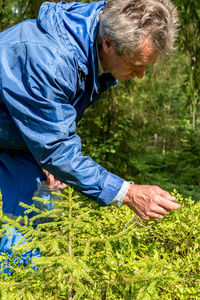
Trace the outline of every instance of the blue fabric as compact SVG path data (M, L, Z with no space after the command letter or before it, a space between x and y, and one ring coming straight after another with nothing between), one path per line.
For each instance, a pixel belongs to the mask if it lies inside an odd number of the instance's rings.
M123 184L123 179L111 173L88 157L82 155L80 138L76 134L76 124L90 104L100 98L100 93L117 83L111 74L105 74L98 78L98 69L97 52L95 39L98 31L98 15L105 4L104 0L91 3L44 3L41 7L38 19L25 21L5 31L0 34L0 70L1 74L0 95L0 131L0 148L13 149L28 149L32 154L38 165L51 173L58 179L73 186L79 191L92 198L102 205L108 205L114 198Z
M28 153L24 153L20 151L5 150L0 153L0 188L2 193L3 207L3 213L9 215L19 216L23 216L25 209L19 205L19 202L22 202L26 204L31 205L33 202L32 198L34 193L37 188L37 182L41 180L41 181L46 180L46 177L39 166L38 166L33 158ZM3 266L4 272L12 276L12 264L10 260L13 256L12 246L17 244L23 237L23 233L18 231L16 227L9 230L6 229L6 224L3 225L4 231L4 235L1 239L0 244L0 255L4 254L8 255L9 259L1 259L0 266ZM38 249L23 253L20 257L15 255L14 263L21 264L25 266L31 261L32 257L37 257L41 255ZM30 214L27 216L31 217L34 215ZM36 266L33 268L37 268Z
M39 166L38 166L33 158L27 153L19 152L20 151L4 150L0 155L0 187L2 195L3 203L3 213L10 214L17 216L24 215L24 211L25 209L19 206L19 202L23 202L29 205L33 203L32 197L37 188L37 183L38 179L46 180L46 177ZM31 217L32 215L28 216Z
M86 108L100 98L100 93L117 83L111 74L104 74L98 79L98 67L96 43L96 38L98 30L98 15L105 4L104 0L87 4L79 3L44 3L41 7L38 19L25 21L5 31L0 34L0 164L0 187L3 198L3 214L24 215L24 209L18 205L20 201L31 205L33 194L37 187L37 181L47 179L40 168L46 169L58 179L72 185L78 190L92 198L102 205L108 205L119 191L124 180L109 172L88 157L82 155L80 138L76 134L76 124L81 118ZM23 235L14 228L12 236L9 240L5 227L5 234L0 243L0 253L6 253L12 259L12 248ZM16 258L18 263L25 265L30 261L32 256L40 255L39 250L34 252L24 253L21 258ZM11 266L9 260L1 263L5 264L4 271L11 274Z
M23 265L24 267L31 263L33 267L33 269L37 270L39 266L33 265L32 260L33 257L41 257L40 250L38 249L33 249L25 252L20 255L16 254L17 253L13 254L12 246L13 248L13 246L18 244L23 238L23 234L19 232L20 231L16 228L10 228L8 231L6 223L3 226L4 230L4 235L1 239L0 246L0 255L2 255L2 257L0 260L0 273L2 272L7 274L11 276L13 273L15 266Z

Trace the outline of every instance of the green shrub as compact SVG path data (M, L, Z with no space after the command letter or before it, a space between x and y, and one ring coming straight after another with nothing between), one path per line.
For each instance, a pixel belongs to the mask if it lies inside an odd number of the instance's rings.
M89 201L82 196L74 195L71 187L65 191L64 201L58 204L58 208L51 211L43 211L35 218L48 216L55 220L45 224L40 224L34 231L31 225L34 219L24 220L26 225L22 226L16 221L5 219L10 225L15 226L24 231L26 238L32 237L32 241L23 245L15 246L16 254L34 247L41 249L42 257L34 259L34 263L40 267L36 271L30 267L16 266L13 276L1 275L0 288L0 296L1 300L14 299L18 300L23 299L96 299L131 299L200 299L200 254L199 250L200 238L199 232L200 228L200 203L196 203L190 199L185 199L175 192L178 200L182 207L178 212L173 212L162 221L155 220L147 223L138 218L133 212L126 207L118 209L114 207L99 207L94 203ZM27 207L27 213L31 210L39 211L32 207Z

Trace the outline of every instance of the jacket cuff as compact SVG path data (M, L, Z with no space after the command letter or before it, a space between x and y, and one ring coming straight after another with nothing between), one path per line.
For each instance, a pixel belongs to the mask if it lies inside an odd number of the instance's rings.
M103 206L109 205L118 193L122 186L124 182L124 180L116 175L109 172L104 183L103 188L99 196L96 200L96 202Z
M131 183L126 181L125 180L121 188L115 197L111 202L110 204L116 206L116 207L120 207L122 204L125 197L127 193Z

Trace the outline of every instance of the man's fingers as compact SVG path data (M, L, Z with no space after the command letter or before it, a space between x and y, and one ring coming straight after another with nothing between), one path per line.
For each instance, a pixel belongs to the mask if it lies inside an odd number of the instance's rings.
M162 219L166 215L172 210L176 210L180 208L179 204L175 202L176 198L172 196L166 191L157 186L135 185L130 185L129 189L124 199L123 203L127 205L139 215L142 219L147 221L155 218Z
M47 181L42 181L42 184L49 186L50 189L54 189L56 188L62 190L66 188L67 186L67 184L63 183L59 180L55 179L55 177L47 171L43 169L43 171L47 178Z
M56 182L56 180L52 174L51 174L47 171L43 169L43 173L45 174L47 179L46 181L42 181L42 184L49 186L51 188L55 186Z
M162 219L165 217L161 214L155 213L152 212L149 216L149 220L154 219L155 218Z
M162 190L161 189L160 195L164 198L165 198L171 201L175 201L176 199L176 198L166 191Z
M47 181L43 181L42 183L46 185L49 185L50 187L54 186L55 182L55 180L54 176L49 173L44 175L48 176L47 177Z
M65 189L68 185L64 183L60 182L58 188L61 190Z
M160 206L156 206L153 210L152 208L152 212L155 213L159 214L160 215L165 215L169 214L169 211Z
M167 210L175 210L180 209L181 205L180 207L180 204L173 202L172 201L165 198L161 197L159 203L160 206Z
M48 175L49 177L50 173L44 169L42 169L43 172L46 176L48 181Z
M165 217L161 214L152 212L147 215L142 215L138 214L143 220L148 221L154 220L155 218L159 219L163 219Z

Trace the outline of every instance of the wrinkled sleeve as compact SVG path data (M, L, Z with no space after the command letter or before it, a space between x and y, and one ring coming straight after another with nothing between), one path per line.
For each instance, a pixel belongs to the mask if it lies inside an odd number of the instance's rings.
M40 166L48 171L61 181L72 185L79 191L92 198L101 205L108 205L112 201L119 191L124 181L119 177L109 172L104 168L93 161L90 157L82 155L80 138L76 133L76 111L71 103L76 91L76 76L73 58L70 61L70 56L62 57L59 56L56 49L51 49L51 51L43 46L38 45L24 44L23 46L13 45L7 48L2 57L3 65L1 68L2 80L2 92L4 100L10 113L21 133L26 144L33 156Z

